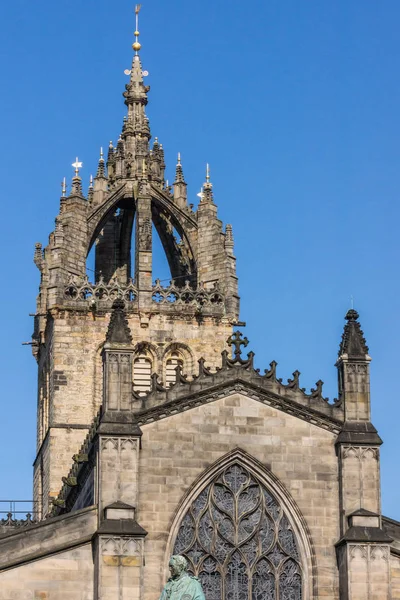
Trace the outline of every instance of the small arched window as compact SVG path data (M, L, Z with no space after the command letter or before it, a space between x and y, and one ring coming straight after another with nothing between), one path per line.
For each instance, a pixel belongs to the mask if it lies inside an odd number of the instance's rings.
M142 352L134 359L133 368L133 385L134 391L140 395L143 395L151 390L152 361L146 353Z
M183 370L183 361L181 355L177 352L172 352L167 359L166 364L165 379L165 383L167 388L174 384L176 381L176 369L179 365Z

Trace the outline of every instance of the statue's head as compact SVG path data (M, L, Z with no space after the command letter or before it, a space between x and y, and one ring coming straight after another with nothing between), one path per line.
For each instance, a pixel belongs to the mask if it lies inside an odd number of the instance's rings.
M181 572L187 571L188 565L187 561L184 556L178 555L172 555L169 562L169 566L170 572L172 577L178 577L183 573Z

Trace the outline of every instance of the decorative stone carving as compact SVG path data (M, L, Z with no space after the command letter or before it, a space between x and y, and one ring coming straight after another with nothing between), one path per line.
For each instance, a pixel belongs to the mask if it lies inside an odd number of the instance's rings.
M345 459L351 457L355 457L360 460L364 460L370 458L374 458L372 459L378 460L379 456L379 448L356 446L349 446L343 448L343 458Z
M119 450L127 451L131 450L136 452L138 448L138 442L137 438L102 438L101 445L101 451L121 451Z
M195 289L191 287L190 282L186 280L184 287L179 287L172 281L170 286L166 287L161 286L160 280L156 280L156 283L152 291L152 298L154 303L161 304L187 305L208 306L223 306L224 301L224 297L219 288L218 283L215 284L212 290L208 290L201 284Z
M107 284L101 276L97 284L90 283L88 277L78 278L71 276L64 290L64 298L70 301L81 305L85 303L89 305L93 302L104 304L107 308L111 306L115 299L121 298L125 302L129 304L136 301L138 292L131 278L126 285L121 285L117 280L112 280Z
M104 556L126 556L141 555L142 549L142 540L135 539L130 537L110 537L108 538L101 538L100 542L101 554Z
M349 550L350 560L359 559L367 560L368 556L368 546L366 545L351 545Z

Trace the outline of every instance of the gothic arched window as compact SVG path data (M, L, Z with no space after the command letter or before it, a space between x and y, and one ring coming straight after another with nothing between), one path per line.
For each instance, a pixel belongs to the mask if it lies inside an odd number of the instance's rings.
M133 364L133 387L134 391L140 395L147 393L151 388L152 361L151 360L146 353L142 352L137 356L135 358Z
M175 383L176 379L176 369L178 365L183 369L183 361L180 354L177 352L172 352L167 359L166 363L165 372L165 383L166 387L169 387Z
M184 514L174 545L174 554L182 554L188 559L190 571L200 578L207 600L302 600L302 572L298 544L288 519L277 500L248 470L237 462L225 468L198 496Z

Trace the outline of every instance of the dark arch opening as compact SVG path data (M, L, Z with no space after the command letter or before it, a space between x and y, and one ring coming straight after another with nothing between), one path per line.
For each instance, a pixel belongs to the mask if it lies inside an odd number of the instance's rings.
M107 283L114 279L123 285L135 278L135 205L132 198L124 198L115 203L103 216L95 229L87 256L87 272L89 279L98 283L101 278ZM197 278L195 261L191 247L183 228L176 217L157 201L153 199L151 204L152 216L152 246L153 280L160 279L163 286L168 286L170 280L174 280L175 286L184 286L187 280L195 287Z

